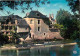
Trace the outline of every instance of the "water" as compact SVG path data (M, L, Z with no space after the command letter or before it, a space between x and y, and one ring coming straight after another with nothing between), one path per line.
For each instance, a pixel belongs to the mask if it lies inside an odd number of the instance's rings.
M79 49L78 45L68 45L70 46L58 47L60 46L50 47L45 47L41 48L41 47L30 49L16 50L0 50L0 56L80 56L80 47Z

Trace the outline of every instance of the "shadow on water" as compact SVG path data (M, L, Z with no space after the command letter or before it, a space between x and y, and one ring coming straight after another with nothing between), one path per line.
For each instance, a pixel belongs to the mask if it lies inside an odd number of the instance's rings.
M80 51L78 47L78 45L73 46L69 45L71 46L66 46L62 47L58 46L52 47L42 47L44 48L38 47L31 49L17 50L0 50L0 56L76 56L80 55Z

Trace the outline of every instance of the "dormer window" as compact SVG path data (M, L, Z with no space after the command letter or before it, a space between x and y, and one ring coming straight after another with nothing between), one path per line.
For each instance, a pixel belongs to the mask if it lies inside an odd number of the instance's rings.
M39 17L40 16L39 13L37 13L35 14Z

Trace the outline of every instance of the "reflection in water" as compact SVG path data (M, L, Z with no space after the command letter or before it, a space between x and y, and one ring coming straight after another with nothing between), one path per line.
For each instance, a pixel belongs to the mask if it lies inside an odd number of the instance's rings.
M75 45L76 48L73 49L72 56L79 56L80 54L80 48L79 50L78 45Z
M10 55L15 56L17 54L16 51L17 50L3 50L1 51L0 49L0 56L12 56Z
M56 52L50 52L50 55L52 56L56 56Z
M1 51L0 49L0 56L76 56L80 55L80 51L77 45L73 46L64 46L63 48L58 46L52 47L46 47L42 48L38 47L37 49L37 47L32 49L28 49L20 50L3 50Z

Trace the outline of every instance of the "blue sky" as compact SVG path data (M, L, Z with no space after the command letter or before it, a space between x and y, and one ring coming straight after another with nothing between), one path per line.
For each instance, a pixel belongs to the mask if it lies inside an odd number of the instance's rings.
M40 7L35 6L35 4L31 4L31 8L32 7L34 8L31 10L37 10L41 12L43 14L49 16L49 14L53 14L55 19L56 17L57 11L61 10L59 9L61 8L68 11L72 13L69 6L68 7L68 2L67 4L66 0L50 0L50 4L46 4L44 5L40 4ZM18 15L22 17L23 17L27 14L26 13L31 11L30 9L25 11L25 13L22 13L21 10L22 9L16 10L14 10L14 11L6 7L5 8L6 12L7 11L11 10L10 11L14 12L14 15ZM4 16L8 14L4 11L3 12L1 11L0 11L0 14ZM24 4L24 6L25 6L25 5Z

